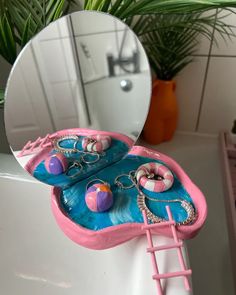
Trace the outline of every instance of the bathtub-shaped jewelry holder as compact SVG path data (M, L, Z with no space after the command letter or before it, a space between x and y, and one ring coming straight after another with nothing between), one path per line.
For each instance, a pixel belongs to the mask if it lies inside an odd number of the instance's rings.
M57 152L54 146L50 145L43 149L28 162L25 168L37 179L53 186L51 200L52 210L58 224L64 233L73 241L85 247L93 249L104 249L113 247L145 233L143 226L143 215L139 208L137 200L138 192L135 186L128 189L124 189L116 184L116 180L117 176L127 175L132 171L136 171L141 165L152 162L161 164L169 168L175 178L172 187L166 191L158 193L149 191L145 189L142 190L148 198L145 203L147 207L154 215L166 220L168 220L166 205L170 207L174 219L177 224L177 234L180 239L187 239L192 238L196 235L203 225L207 214L207 208L204 196L179 165L172 159L154 150L139 146L132 146L133 141L126 136L111 132L104 132L77 128L75 129L63 130L52 135L51 138L55 138L65 136L78 135L81 140L85 137L96 133L110 136L112 140L111 145L95 164L88 164L82 163L83 167L75 178L73 178L64 173L60 175L51 175L45 168L45 159L49 156ZM87 185L97 179L100 179L109 184L113 195L113 206L108 210L104 212L93 212L87 206L85 200L85 196ZM180 199L192 205L195 212L195 219L190 223L183 225L187 217L187 213L180 202L173 203L169 201L177 199ZM152 234L160 234L172 237L170 226L163 226L152 229ZM80 159L80 153L64 153L71 163ZM63 148L68 149L74 146L73 139L66 139L61 143ZM152 199L161 200L161 202L153 202ZM78 148L81 149L81 143L78 141ZM124 178L124 182L129 181Z

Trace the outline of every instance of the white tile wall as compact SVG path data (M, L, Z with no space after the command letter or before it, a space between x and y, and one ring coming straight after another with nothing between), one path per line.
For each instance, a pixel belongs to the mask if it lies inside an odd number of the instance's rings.
M91 11L84 13L84 14L80 12L77 14L76 13L72 15L72 22L75 36L82 35L92 34L111 31L115 31L115 27L113 19L114 18L107 14L96 14L96 12Z
M74 84L78 82L76 66L76 57L73 48L71 38L65 35L70 32L71 32L69 24L64 17L54 28L55 24L47 31L47 37L45 40L45 33L42 38L40 35L33 40L32 44L37 62L38 68L47 100L56 130L67 128L78 125L78 118L77 109L75 101L76 100L75 93ZM51 39L48 39L50 35Z
M118 19L114 19L114 23L117 30L124 30L127 26L125 23Z
M3 59L0 55L0 88L5 88L6 86L7 80L11 69L11 65L4 60L6 59Z
M107 76L108 76L107 54L110 53L117 57L118 55L116 39L116 32L108 33L107 32L102 34L89 35L77 37L75 38L78 52L79 54L80 64L83 75L83 79L84 83ZM82 46L86 46L86 50L88 50L88 56L83 52Z
M199 41L200 43L196 53L198 55L209 55L209 53L211 42L209 38L208 40L208 38L204 36L200 36Z
M180 113L178 128L179 131L194 132L204 133L217 135L222 129L230 130L233 122L236 117L236 85L235 81L236 73L236 37L232 37L232 41L226 43L215 31L215 36L218 43L218 48L213 41L212 45L207 39L202 39L197 56L198 63L189 65L177 78L177 95L179 103ZM227 24L236 25L236 14L229 14L224 20ZM234 31L236 32L236 27Z
M196 125L197 121L199 106L200 106L201 96L204 80L204 76L206 69L207 57L195 57L194 61L185 68L176 79L177 84L176 93L178 101L179 109L179 116L178 129L182 131L195 132Z
M216 133L222 129L231 129L232 123L236 117L236 85L235 81L236 73L236 58L222 57L211 57L207 78L206 82L206 86L200 120L199 128L198 132L209 133Z
M234 37L226 43L223 38L222 38L218 32L216 32L215 35L218 45L214 44L213 45L212 51L212 55L221 55L225 56L231 55L236 56L236 41ZM229 12L224 12L224 16L226 14L228 15L227 17L223 19L227 24L234 26L232 29L233 33L236 34L236 8L235 10L234 8L235 14L231 13L229 16ZM223 13L219 14L222 15L222 14Z
M197 54L200 55L209 55L210 47L211 43L210 36L209 38L205 36L201 35L199 38L199 46L197 50ZM205 16L210 16L215 17L216 10L212 10L210 11L206 12L203 14L203 18ZM210 31L213 32L213 28L209 28Z
M54 22L53 22L38 34L36 38L37 38L41 40L48 40L61 38L65 38L70 36L71 35L71 31L70 33L69 29L67 22L68 22L68 17L62 17L62 18Z

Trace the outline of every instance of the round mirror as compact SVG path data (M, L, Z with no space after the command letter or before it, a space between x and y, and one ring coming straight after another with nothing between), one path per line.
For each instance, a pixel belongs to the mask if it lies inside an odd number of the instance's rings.
M67 130L78 128L93 130L112 132L123 135L130 148L138 137L144 125L149 107L151 88L151 81L149 64L144 50L139 40L126 24L108 14L91 11L81 11L62 18L49 25L28 43L20 54L11 72L6 93L5 116L5 126L9 143L14 154L21 165L25 167L30 159L35 158L42 149L49 146L55 138L55 134L65 134Z

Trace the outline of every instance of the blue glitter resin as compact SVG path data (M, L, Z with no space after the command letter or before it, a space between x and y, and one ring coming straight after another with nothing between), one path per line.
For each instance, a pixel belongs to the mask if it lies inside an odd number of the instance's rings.
M86 179L76 183L72 186L61 191L60 200L61 207L68 217L76 223L88 229L97 231L112 226L127 223L142 223L143 219L140 211L137 205L137 196L138 194L136 188L125 190L118 188L114 183L115 178L119 175L124 174L128 174L131 170L135 170L142 164L150 162L164 163L160 161L139 156L128 155L122 160ZM111 185L111 189L113 193L114 203L112 207L109 211L101 213L94 213L87 208L85 201L85 192L87 183L96 178L101 179ZM170 200L178 198L192 203L191 198L175 175L174 176L174 183L170 190L160 193L155 193L144 190L145 194L153 198ZM147 200L146 203L148 208L157 216L168 219L165 207L167 203L156 202ZM169 203L173 216L177 223L185 220L187 216L185 210L181 207L180 203Z

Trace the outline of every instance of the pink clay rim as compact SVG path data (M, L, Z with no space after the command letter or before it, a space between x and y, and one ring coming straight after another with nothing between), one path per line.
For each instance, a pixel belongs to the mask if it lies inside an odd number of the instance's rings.
M97 134L109 136L115 139L122 141L127 144L127 145L130 149L133 146L134 142L131 138L122 134L113 132L102 131L89 129L81 128L75 128L71 129L67 129L58 131L50 135L55 137L57 136L59 137L65 135L75 135L73 134L85 136ZM54 149L50 146L45 148L28 161L24 168L25 168L32 176L35 169L41 161L43 161L51 150Z
M110 248L129 240L137 236L144 234L145 232L142 228L143 224L139 223L129 223L112 226L98 231L87 229L73 222L70 218L66 216L65 212L61 209L59 204L60 188L53 187L52 190L51 204L53 213L58 224L61 229L71 240L85 247L98 250ZM173 160L167 156L150 149L139 146L134 146L128 154L137 155L160 160L169 166L179 179L184 187L191 197L195 206L197 213L198 213L196 221L192 225L178 226L177 229L178 237L181 239L189 239L194 237L202 227L207 217L207 205L203 194L198 188L190 179L180 166ZM153 230L153 233L171 237L172 235L170 227L166 226L167 227L160 228Z

